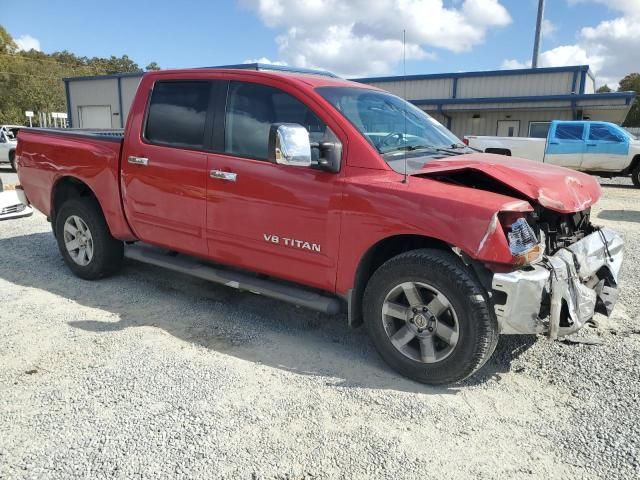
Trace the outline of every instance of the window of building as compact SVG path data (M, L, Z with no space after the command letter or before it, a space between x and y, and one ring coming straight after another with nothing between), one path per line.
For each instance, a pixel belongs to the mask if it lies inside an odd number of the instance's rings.
M601 125L595 124L590 126L589 136L589 140L599 141L622 142L621 135L616 133L612 128L606 125Z
M324 138L327 128L310 109L294 97L274 87L244 82L231 82L228 96L225 129L225 152L262 160L268 159L268 148L270 127L274 123L294 123L302 125L309 131L311 142L319 142ZM316 147L312 152L312 159L316 160L319 153Z
M582 140L584 132L584 124L580 123L561 123L557 125L556 129L555 138L562 140Z
M155 84L150 101L145 136L148 141L160 144L191 148L202 148L204 144L204 138L205 124L211 87L211 82L183 81L177 82L159 82Z
M545 138L548 136L548 132L551 124L551 122L529 122L529 131L528 136L534 138Z

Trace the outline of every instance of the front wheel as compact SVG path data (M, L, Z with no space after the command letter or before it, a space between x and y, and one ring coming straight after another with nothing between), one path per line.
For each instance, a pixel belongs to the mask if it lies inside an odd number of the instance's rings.
M498 338L498 325L484 290L477 280L454 254L438 250L423 249L408 252L395 257L385 263L374 273L367 286L364 299L365 323L373 342L383 359L398 372L417 381L429 384L449 384L458 382L471 375L484 365L495 349Z
M633 170L631 174L632 179L633 183L636 187L640 187L640 162Z
M89 280L97 279L114 273L122 266L124 248L123 243L111 236L107 225L98 202L90 197L71 198L64 203L55 217L55 235L59 249L67 265L77 276Z

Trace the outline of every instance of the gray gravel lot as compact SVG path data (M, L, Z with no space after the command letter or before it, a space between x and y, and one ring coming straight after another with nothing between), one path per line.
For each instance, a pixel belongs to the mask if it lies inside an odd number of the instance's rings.
M598 326L582 332L582 337L601 340L602 345L566 344L533 337L503 337L491 362L474 378L457 388L431 388L400 378L381 361L362 330L348 330L344 316L331 317L132 262L116 277L93 283L74 278L64 265L43 215L0 224L0 478L323 478L637 478L640 474L640 290L640 191L625 180L603 181L604 198L594 210L593 221L613 227L623 234L627 243L622 295L611 319L597 316Z
M4 184L15 184L19 183L18 178L16 173L12 171L10 167L6 164L0 164L0 178Z

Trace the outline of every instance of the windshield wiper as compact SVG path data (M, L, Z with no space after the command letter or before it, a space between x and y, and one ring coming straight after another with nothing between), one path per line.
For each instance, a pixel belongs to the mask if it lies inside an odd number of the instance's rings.
M382 155L386 154L399 151L408 151L425 150L429 150L440 153L446 153L450 155L459 155L462 153L448 148L438 147L433 145L421 144L418 145L407 145L395 147L387 151L381 152Z

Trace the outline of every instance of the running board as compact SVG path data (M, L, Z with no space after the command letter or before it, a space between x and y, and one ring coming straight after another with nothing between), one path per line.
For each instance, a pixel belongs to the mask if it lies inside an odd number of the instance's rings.
M251 292L329 314L337 314L341 309L340 301L336 298L329 297L309 290L272 280L257 278L249 274L217 268L206 264L195 258L184 255L169 256L166 250L161 250L153 247L136 245L126 245L124 254L126 258L157 266L230 287Z

